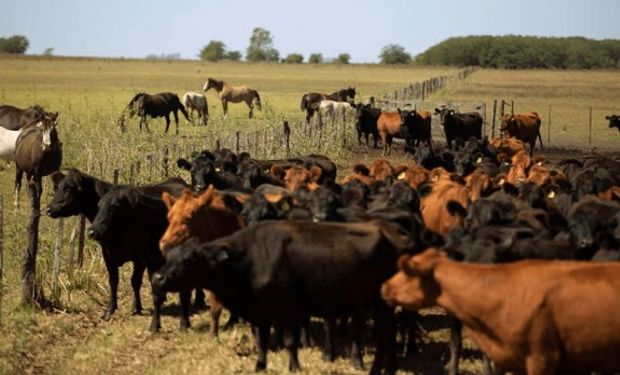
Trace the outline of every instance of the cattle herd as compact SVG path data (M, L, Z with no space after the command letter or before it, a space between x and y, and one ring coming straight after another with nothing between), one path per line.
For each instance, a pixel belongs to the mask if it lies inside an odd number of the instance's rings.
M387 157L394 136L402 138L414 161L397 165L382 157L369 165L355 164L350 174L337 176L337 165L323 154L276 160L259 160L244 152L237 154L227 149L205 150L177 161L178 167L191 173L191 183L177 177L155 184L139 186L116 185L73 168L58 172L61 156L59 139L45 129L54 129L57 116L36 106L18 113L0 106L0 125L21 133L36 132L30 147L13 135L10 141L37 151L40 160L21 162L13 152L19 175L26 164L36 180L50 173L56 191L45 212L53 218L83 215L90 221L88 236L100 244L109 279L110 298L102 317L107 319L116 312L120 265L132 262L133 313L143 311L140 290L145 269L149 274L153 298L152 333L161 329L160 314L168 293L179 293L181 330L190 328L191 292L195 291L193 306L204 308L207 289L213 334L218 336L220 315L225 307L231 313L227 328L243 319L252 325L258 354L255 370L266 370L270 335L289 352L289 371L299 370L298 347L312 344L309 319L321 317L325 332L324 358L332 362L340 351L335 338L344 331L351 337L350 357L353 367L363 368L363 338L371 336L375 350L370 373L394 373L398 367L397 356L415 353L418 310L435 305L446 309L452 321L448 373L457 375L463 327L484 353L486 373L616 373L620 371L620 204L620 161L596 154L552 164L533 154L536 137L540 142L540 118L535 112L503 116L500 127L507 137L490 140L482 135L482 117L476 113L458 113L449 107L435 108L447 140L446 148L431 140L431 112L417 109L385 113L370 104L349 104L357 114L358 141L373 134L375 148L380 137ZM179 110L188 118L189 107L174 94L137 94L127 108L141 116L141 127L147 116L165 116L169 127L169 113ZM246 101L252 117L253 102L261 108L257 91L212 80L203 89L215 88L224 102ZM355 88L328 95L309 93L301 99L308 121L317 110L353 99ZM205 109L195 107L205 125L209 115ZM618 116L609 116L610 127L618 126ZM363 334L372 325L374 334ZM52 149L56 158L44 154Z

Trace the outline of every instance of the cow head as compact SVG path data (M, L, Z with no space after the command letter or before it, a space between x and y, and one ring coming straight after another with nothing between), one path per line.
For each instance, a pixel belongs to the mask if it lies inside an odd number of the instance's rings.
M145 195L135 188L120 186L115 186L99 200L97 214L88 231L89 237L98 241L115 240L121 240L118 237L119 232L123 231L132 220L135 215L134 211L140 202L144 202L148 201L154 204L162 204L158 199Z
M191 185L196 193L204 191L212 180L214 174L218 172L218 169L215 165L215 161L207 155L203 155L201 154L194 158L191 164L188 160L181 158L177 160L177 166L182 169L188 170L191 175Z
M435 114L438 114L440 117L440 123L444 126L445 126L451 122L456 112L454 109L447 108L443 107L444 108L435 108Z
M422 253L411 257L404 255L398 261L398 265L399 271L382 285L381 292L382 297L389 305L399 305L408 310L415 310L436 305L438 296L440 295L440 288L434 277L435 266L446 257L435 248L430 248Z
M51 175L54 185L54 195L51 202L48 205L46 211L49 216L54 218L71 216L83 213L92 218L96 215L97 209L97 200L87 199L94 195L101 196L107 192L103 183L100 182L86 176L76 169L68 169L66 175L59 171L56 172Z
M294 196L299 202L309 210L313 221L317 222L322 221L336 221L339 216L337 211L339 207L341 207L338 195L331 190L320 185L316 190L313 191L303 188L297 191Z
M509 135L509 136L517 133L517 124L516 117L513 115L509 114L505 114L501 117L500 122L500 134L506 135L505 134Z

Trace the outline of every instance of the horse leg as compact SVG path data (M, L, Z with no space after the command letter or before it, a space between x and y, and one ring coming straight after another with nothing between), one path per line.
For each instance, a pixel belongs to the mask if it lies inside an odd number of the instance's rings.
M250 119L253 118L253 106L251 98L248 102L248 100L246 100L246 104L247 104L250 110L249 113L249 117Z
M223 118L226 119L228 115L228 107L227 102L226 100L222 100L222 103L224 114Z
M168 113L166 116L165 114L166 125L165 129L165 133L167 133L169 128L170 122L170 118Z
M17 210L19 207L19 195L21 188L21 183L23 174L23 170L21 170L17 165L16 168L15 189L15 198L14 205Z
M175 110L173 113L174 115L176 127L176 133L178 136L179 132L179 125L178 112Z

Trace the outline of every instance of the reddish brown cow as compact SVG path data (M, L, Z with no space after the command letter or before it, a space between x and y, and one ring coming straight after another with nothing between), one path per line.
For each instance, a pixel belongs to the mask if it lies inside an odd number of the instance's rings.
M306 187L312 191L316 190L319 186L318 182L321 177L322 169L316 166L312 166L309 170L303 167L294 166L286 170L283 180L285 188L291 191L295 191L303 187Z
M543 148L540 132L541 120L539 115L535 112L527 112L527 113L512 115L506 114L501 117L500 128L501 132L506 132L509 136L514 137L530 145L530 155L532 155L535 147L536 138L539 138L541 149Z
M525 151L525 147L523 142L515 138L510 137L508 138L495 138L490 141L490 145L497 149L498 154L506 154L510 157L514 156L514 155L520 151Z
M377 127L382 141L383 147L383 156L389 156L391 149L392 139L395 137L402 138L401 129L401 114L398 112L382 112L377 121Z
M397 168L397 179L406 181L413 189L417 189L421 184L430 180L430 171L421 166L416 164L412 164L404 168Z
M369 185L373 183L374 179L370 176L370 172L367 166L363 164L356 164L353 168L353 173L349 175L344 177L341 182L343 185L351 181L356 180L360 181L364 184Z
M384 180L389 177L396 177L395 169L390 162L385 159L375 159L371 164L369 168L369 175L376 180Z
M523 183L527 180L528 172L533 164L532 159L528 153L524 151L520 151L514 155L511 159L511 165L510 170L507 177L508 182L514 185Z
M410 258L400 257L398 264L400 271L382 285L382 296L388 303L400 305L406 310L417 310L432 306L440 306L463 323L467 333L500 369L531 375L552 375L558 373L612 373L620 371L620 306L620 263L529 260L499 265L488 265L454 262L435 249L431 249Z
M420 205L422 216L426 227L431 230L442 235L446 234L462 223L462 217L458 215L452 215L447 208L447 203L451 200L456 201L466 208L469 203L469 190L464 186L454 181L441 179L432 184L432 191L427 195L421 198Z
M204 243L233 233L242 228L244 219L229 210L224 201L224 196L214 189L212 184L204 193L197 195L188 190L184 191L180 198L176 198L165 192L162 195L162 199L168 208L168 218L169 224L160 241L160 248L165 255L167 250L184 242L191 237L196 237ZM211 304L211 315L213 320L212 331L214 335L218 336L219 326L219 319L223 307L215 295L209 292L209 300ZM153 316L152 329L159 328L159 312L154 312ZM230 197L242 202L248 196L240 195L236 197ZM184 315L189 313L185 310Z

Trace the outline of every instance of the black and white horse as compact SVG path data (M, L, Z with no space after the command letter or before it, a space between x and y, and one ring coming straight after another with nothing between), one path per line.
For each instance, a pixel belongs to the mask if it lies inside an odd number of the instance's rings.
M207 125L209 115L208 110L208 105L206 97L202 93L192 92L188 92L183 95L182 99L182 103L192 119L193 119L193 113L194 111L198 113L198 116L202 125Z

